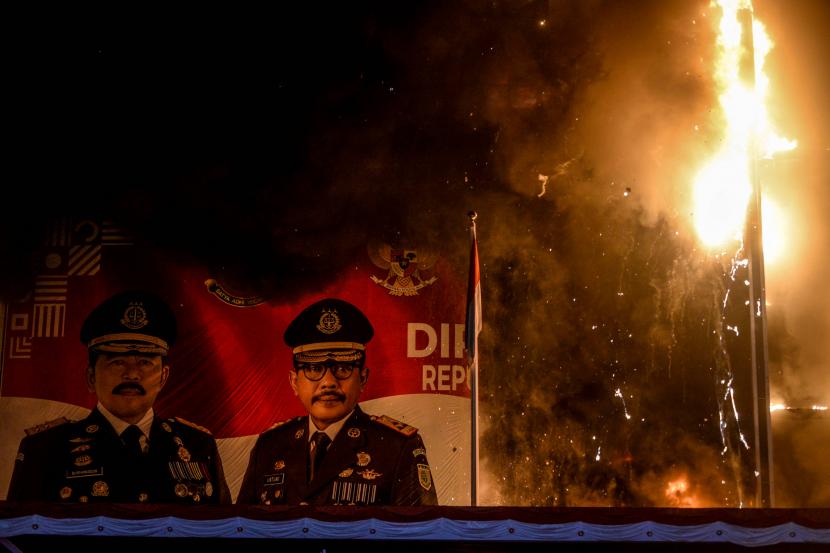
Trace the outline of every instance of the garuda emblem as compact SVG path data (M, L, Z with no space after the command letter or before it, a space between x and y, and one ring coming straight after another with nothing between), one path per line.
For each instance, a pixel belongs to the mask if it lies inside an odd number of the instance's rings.
M368 253L373 263L381 269L387 270L387 275L383 278L372 275L371 280L377 284L389 290L389 294L395 296L417 296L419 290L436 282L438 277L434 276L427 279L421 275L421 271L427 271L434 265L438 258L437 254L426 249L417 249L413 247L394 247L378 241L372 241L368 247Z

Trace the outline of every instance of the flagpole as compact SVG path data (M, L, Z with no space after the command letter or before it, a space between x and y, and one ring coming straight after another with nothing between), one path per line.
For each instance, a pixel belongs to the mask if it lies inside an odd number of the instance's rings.
M751 358L752 370L756 489L756 506L767 508L774 507L773 460L773 452L771 428L768 359L764 259L762 233L761 188L757 165L757 141L753 138L751 145L750 159L751 197L749 201L745 234L748 245L749 270ZM744 7L738 13L744 56L741 71L743 78L752 89L756 88L752 10Z
M478 337L481 323L480 316L481 305L476 227L477 212L471 210L468 214L470 221L470 236L471 240L469 280L468 284L467 307L465 330L465 341L467 352L471 398L471 465L470 470L471 500L471 506L478 506L479 452L478 417Z

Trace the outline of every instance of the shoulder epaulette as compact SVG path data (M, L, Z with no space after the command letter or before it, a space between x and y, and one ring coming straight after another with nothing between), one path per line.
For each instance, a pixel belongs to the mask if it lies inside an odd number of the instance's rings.
M408 437L412 436L418 432L417 428L414 427L385 415L378 416L372 416L371 420L388 427Z
M265 431L269 431L277 428L289 423L298 421L304 417L299 416L283 420L275 423L269 428Z
M59 417L59 418L42 423L26 429L25 430L26 435L30 436L61 425L71 422L70 420L65 417Z
M209 435L213 434L206 428L202 426L196 424L180 417L174 417L175 421L203 432Z

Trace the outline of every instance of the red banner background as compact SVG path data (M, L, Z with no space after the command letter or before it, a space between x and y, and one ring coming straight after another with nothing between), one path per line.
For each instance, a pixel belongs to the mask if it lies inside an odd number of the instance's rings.
M31 295L20 302L7 304L3 358L2 398L34 398L90 408L97 402L83 382L88 353L78 337L84 318L101 301L123 289L147 289L160 295L175 309L179 336L170 354L171 375L154 408L162 416L180 416L211 429L217 438L236 438L260 433L278 421L304 413L287 382L292 356L281 337L289 322L307 305L326 296L341 297L362 309L375 327L375 336L367 348L367 365L372 372L360 401L397 396L412 396L407 405L416 405L421 394L469 397L462 351L465 289L463 269L451 266L444 258L438 260L424 278L435 276L437 281L418 290L417 296L394 295L369 277L386 278L388 271L374 265L367 252L342 274L332 274L328 284L320 290L281 291L290 301L267 301L251 307L231 306L209 290L204 281L213 278L223 285L222 278L196 262L137 245L124 236L107 241L106 222L64 222L65 238L46 244ZM4 434L7 440L20 440L22 428L12 435ZM424 411L423 416L452 416ZM13 449L12 444L5 444L4 452Z

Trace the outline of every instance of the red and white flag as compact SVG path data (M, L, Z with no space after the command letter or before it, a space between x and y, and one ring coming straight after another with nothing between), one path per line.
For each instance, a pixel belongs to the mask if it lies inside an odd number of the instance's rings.
M475 222L475 216L471 216L472 222L470 229L471 245L469 278L466 309L465 343L468 365L472 371L478 367L478 336L482 328L482 318L480 272Z
M467 358L471 399L470 407L471 435L470 495L472 506L476 506L478 502L478 454L479 448L477 420L478 416L478 336L482 328L481 287L479 262L475 222L476 214L472 211L469 215L471 221L470 232L471 243L469 276L467 297L465 333L465 347Z

